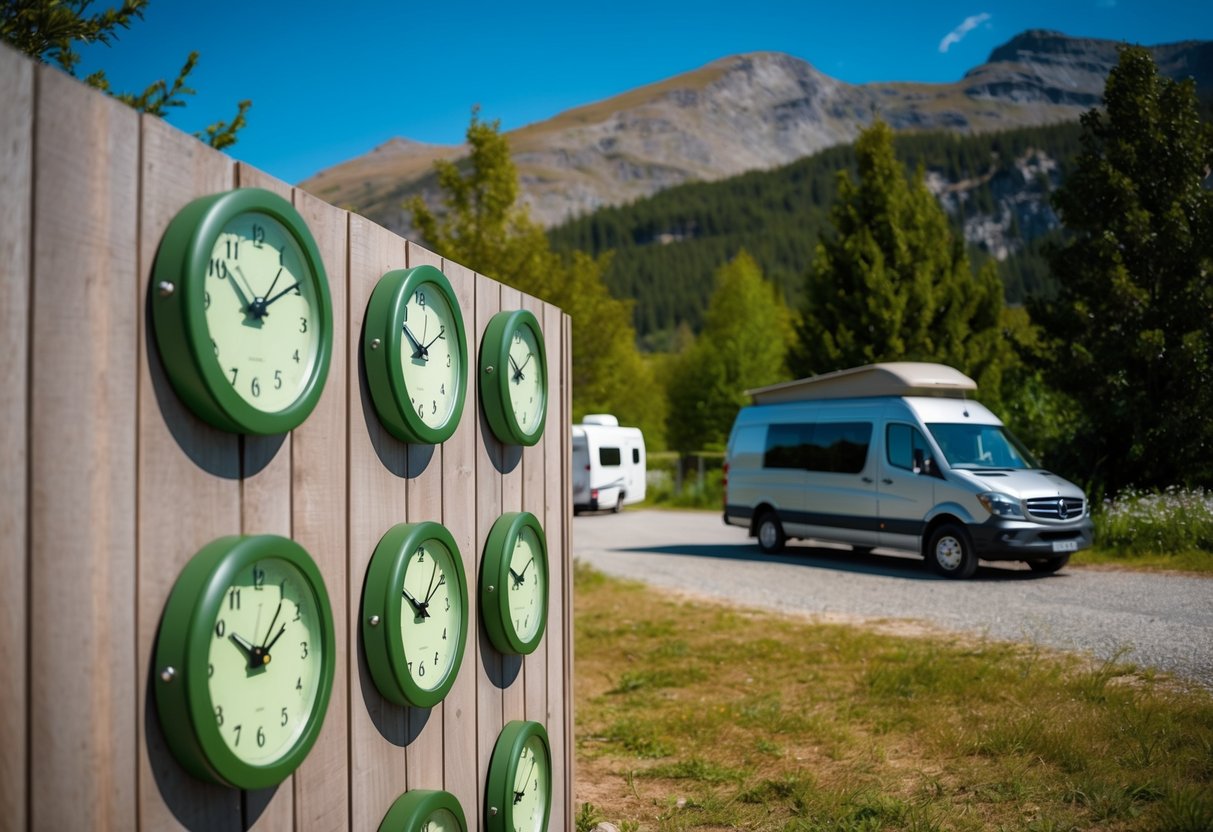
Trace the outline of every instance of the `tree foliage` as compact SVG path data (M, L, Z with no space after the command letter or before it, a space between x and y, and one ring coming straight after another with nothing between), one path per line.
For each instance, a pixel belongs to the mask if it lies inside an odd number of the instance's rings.
M442 204L436 211L416 196L406 204L423 239L438 253L481 273L561 307L571 316L573 327L572 383L574 420L593 412L611 412L624 424L638 425L645 431L649 446L659 450L663 445L664 396L654 388L653 372L637 351L630 303L612 297L601 278L610 256L593 257L583 252L555 253L545 233L518 201L518 181L507 138L501 134L498 121L484 122L475 109L466 135L470 155L458 162L442 160L435 163Z
M1201 121L1193 83L1161 79L1147 50L1126 46L1106 83L1104 112L1094 109L1083 116L1082 150L1075 170L1053 199L1070 238L1054 252L1052 267L1061 285L1055 302L1034 304L1032 311L1050 338L1038 353L1051 383L1074 397L1084 428L1077 448L1087 459L1094 480L1114 491L1124 486L1213 486L1213 194L1206 185L1213 162L1213 126Z
M141 19L149 0L124 0L120 6L89 14L92 0L3 0L0 4L0 39L29 56L44 63L57 65L73 77L81 59L76 43L100 43L110 47L117 39L117 29L128 29L134 20ZM164 118L170 109L185 106L184 97L196 92L185 84L199 57L199 52L191 52L173 82L162 79L152 83L141 93L115 92L102 69L83 79L86 84L110 94L138 111ZM236 133L246 125L246 115L252 101L239 101L236 116L229 122L219 121L194 134L217 148L224 148L236 143Z
M675 360L669 383L670 406L667 433L671 447L683 452L723 447L738 409L748 402L744 391L787 379L785 359L792 332L790 314L777 288L765 280L757 262L744 251L717 271L714 290L706 312L702 333Z
M973 275L962 240L951 230L946 214L924 184L922 170L908 178L894 154L891 128L879 121L862 133L856 144L858 182L845 172L839 175L838 198L830 214L834 233L819 240L815 262L806 282L805 302L792 362L793 373L804 376L883 361L901 360L942 362L974 376L986 401L998 405L1002 373L1016 358L1003 334L1003 291L991 263Z

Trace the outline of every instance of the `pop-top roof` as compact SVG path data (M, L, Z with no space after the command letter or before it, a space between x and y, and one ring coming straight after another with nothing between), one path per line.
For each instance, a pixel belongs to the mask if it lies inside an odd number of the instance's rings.
M852 368L746 391L753 399L755 404L769 404L798 401L885 396L927 396L963 398L977 389L976 383L970 378L952 367L940 364L915 362L890 362Z

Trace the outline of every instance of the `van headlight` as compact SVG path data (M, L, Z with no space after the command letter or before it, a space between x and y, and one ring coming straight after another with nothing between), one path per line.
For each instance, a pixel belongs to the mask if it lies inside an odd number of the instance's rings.
M992 515L1000 517L1024 517L1019 501L1007 495L995 492L984 492L977 495L977 498L984 508Z

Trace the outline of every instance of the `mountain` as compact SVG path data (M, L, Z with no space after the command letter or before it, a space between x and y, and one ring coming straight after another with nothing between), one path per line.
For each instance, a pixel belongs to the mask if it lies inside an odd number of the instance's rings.
M549 227L605 206L618 205L682 183L717 180L751 170L769 169L853 139L877 114L898 130L947 130L970 133L1070 121L1100 101L1105 78L1117 59L1118 42L1070 37L1056 32L1031 30L994 49L988 60L952 84L894 82L854 85L826 76L804 60L781 53L761 52L723 58L694 71L568 111L508 133L525 200L537 220ZM396 138L366 154L318 173L301 184L322 199L351 208L400 233L412 232L401 203L411 194L436 195L433 161L463 157L466 147L427 145ZM1194 77L1204 90L1213 82L1213 42L1192 41L1151 47L1160 69L1170 77Z

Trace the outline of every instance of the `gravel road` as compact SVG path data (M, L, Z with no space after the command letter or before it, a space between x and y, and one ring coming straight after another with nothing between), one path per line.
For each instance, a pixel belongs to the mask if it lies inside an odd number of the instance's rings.
M627 510L619 514L580 515L573 522L573 554L604 573L718 598L740 605L848 619L902 619L924 622L939 628L1010 640L1027 641L1107 658L1124 649L1123 660L1164 670L1213 688L1213 578L1069 567L1054 575L1038 576L1020 564L982 564L971 581L953 581L933 576L921 559L889 552L858 556L845 547L829 548L796 541L782 555L765 556L741 528L725 526L718 515L709 513Z

